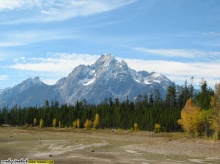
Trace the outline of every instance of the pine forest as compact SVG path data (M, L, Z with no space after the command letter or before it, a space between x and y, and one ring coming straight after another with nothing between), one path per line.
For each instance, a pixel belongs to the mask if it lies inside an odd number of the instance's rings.
M125 101L120 101L119 99L103 98L103 102L99 104L90 104L85 101L87 100L77 101L75 105L63 104L59 104L59 102L55 101L50 102L46 100L44 106L27 107L23 108L15 106L9 110L6 106L0 110L0 124L7 124L13 126L28 126L51 127L67 127L84 128L88 129L92 128L97 129L128 129L161 132L170 132L185 131L194 136L215 136L219 139L220 125L220 84L216 85L215 91L208 87L207 82L203 80L200 84L200 91L196 92L195 91L192 85L187 85L187 82L177 90L175 84L174 84L168 88L166 97L162 99L159 90L156 90L149 95L137 95L135 102L128 99Z

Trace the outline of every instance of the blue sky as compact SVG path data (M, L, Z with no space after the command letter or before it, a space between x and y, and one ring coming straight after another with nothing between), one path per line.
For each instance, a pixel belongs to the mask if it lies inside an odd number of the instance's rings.
M220 81L220 0L214 0L109 0L13 0L0 0L0 89L13 86L30 77L34 77L39 76L42 81L48 84L53 84L59 79L68 75L74 68L80 64L92 64L101 54L110 53L120 60L125 60L132 69L139 70L145 70L149 72L155 71L165 75L177 84L183 85L185 80L194 75L194 85L197 86L203 77L211 88Z

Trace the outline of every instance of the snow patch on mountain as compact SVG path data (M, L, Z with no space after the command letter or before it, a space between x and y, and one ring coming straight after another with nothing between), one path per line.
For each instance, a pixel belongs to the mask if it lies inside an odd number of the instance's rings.
M160 83L162 81L158 80L153 80L153 82Z
M80 78L78 84L84 85L84 86L92 84L94 81L95 83L96 77L96 72L95 74L96 71L91 69L90 67L86 68L83 70L82 71L83 77L81 80Z
M161 76L161 74L156 72L153 72L151 76L151 77L156 78L160 78Z
M144 84L148 85L151 84L153 84L148 81L148 78L145 77L144 80Z
M84 86L89 85L95 82L96 78L94 78L89 81L83 84Z
M92 78L92 79L85 78L85 79L79 81L79 84L81 84L85 86L88 85L93 84L91 83L95 82L96 78Z

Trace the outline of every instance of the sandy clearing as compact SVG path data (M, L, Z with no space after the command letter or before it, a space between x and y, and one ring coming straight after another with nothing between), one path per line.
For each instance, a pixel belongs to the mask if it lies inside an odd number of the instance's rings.
M57 163L96 163L124 163L128 164L139 163L151 164L158 163L170 164L175 163L179 164L192 163L220 163L220 142L215 142L211 140L197 139L190 139L183 137L172 136L172 134L154 134L150 132L136 132L132 133L127 131L119 131L113 132L109 130L101 130L93 131L65 129L46 129L28 128L30 129L15 128L9 127L11 128L0 128L0 155L1 159L15 158L44 159L53 159ZM48 156L52 154L52 158Z

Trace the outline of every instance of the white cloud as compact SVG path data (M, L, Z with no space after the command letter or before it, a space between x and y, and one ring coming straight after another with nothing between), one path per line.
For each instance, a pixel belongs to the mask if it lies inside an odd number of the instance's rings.
M214 87L215 84L220 82L219 72L220 68L220 61L206 62L198 62L186 63L174 61L151 60L131 59L122 59L127 62L129 67L138 71L144 70L149 72L153 72L153 71L161 73L169 78L178 84L183 85L185 80L193 76L195 77L195 84L199 85L199 81L203 78L207 81L209 86ZM68 54L62 53L60 54L54 54L50 57L46 58L26 58L22 57L15 60L17 62L13 65L7 67L9 68L16 69L21 71L25 71L31 73L32 71L34 75L39 74L43 81L48 84L54 84L58 80L63 77L67 76L74 68L81 64L90 65L94 63L101 55L79 54ZM122 58L116 58L120 60Z
M94 1L88 0L52 0L48 1L38 0L40 1L34 0L15 0L12 2L7 1L9 0L1 0L0 11L9 10L27 10L31 11L29 15L27 15L21 19L18 17L14 17L14 21L10 20L10 22L3 22L6 23L15 23L42 22L61 21L70 19L75 17L84 16L105 12L130 4L138 0L110 0L112 1L106 0L92 0Z
M208 57L209 59L218 58L219 58L220 52L204 51L193 49L151 49L139 47L133 49L143 52L149 55L150 54L151 54L164 57L170 57L187 58L198 58L203 59Z
M26 8L29 6L33 6L36 1L28 0L0 0L0 11L3 10L13 10L17 9Z
M3 41L5 42L0 42L0 47L6 47L19 46L23 45L25 44L21 42L7 41Z
M20 57L22 58L17 58L13 61L17 62L13 65L9 66L6 67L8 68L29 72L33 72L34 75L38 74L43 76L42 79L45 83L49 84L53 84L58 80L63 77L67 76L74 68L81 64L90 65L94 63L100 56L99 55L79 54L67 54L63 53L61 54L57 54L50 56L52 57L44 58L29 58Z
M151 60L146 60L130 59L124 59L132 69L139 70L137 71L145 70L149 72L153 72L153 71L161 73L169 78L173 81L177 83L182 85L186 79L188 79L193 76L195 77L195 83L199 85L199 80L200 82L203 77L207 81L209 85L213 86L217 83L220 83L219 71L220 69L220 61L206 62L196 62L186 63L174 61Z
M10 68L22 70L32 71L47 72L60 72L61 74L65 73L69 73L73 70L72 69L81 64L89 65L95 62L99 56L98 55L78 54L68 54L62 53L64 54L58 54L51 56L53 57L45 58L36 58L26 59L26 60L22 57L20 60L16 59L17 63L14 65L10 66Z

